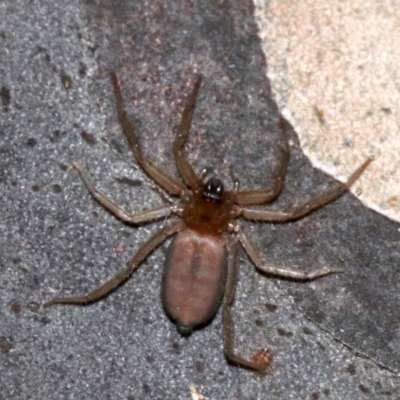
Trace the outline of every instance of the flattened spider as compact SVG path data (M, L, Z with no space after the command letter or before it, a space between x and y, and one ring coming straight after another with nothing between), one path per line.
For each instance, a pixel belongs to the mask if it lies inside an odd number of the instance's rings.
M294 221L341 196L358 178L372 160L368 159L353 173L347 182L300 205L288 210L277 211L256 205L273 201L280 194L289 159L289 151L283 119L280 123L285 142L280 163L273 172L274 182L271 189L248 191L225 191L223 183L213 176L204 183L204 177L197 176L183 153L183 148L188 136L197 95L201 84L201 76L197 79L184 109L173 146L175 162L184 184L169 176L144 156L138 135L127 117L117 77L113 71L111 78L115 94L118 117L139 165L159 186L174 196L180 197L180 201L172 205L162 205L137 214L129 214L95 188L87 171L76 162L71 163L79 173L92 197L118 218L127 223L138 224L176 214L181 220L163 228L147 240L128 263L126 269L107 282L85 296L55 298L43 306L47 307L57 304L89 304L107 295L130 277L148 255L169 237L174 235L165 264L162 286L162 303L167 314L176 323L178 331L183 335L190 335L194 329L202 326L212 319L222 302L223 336L225 357L232 364L259 372L265 371L271 358L266 350L261 350L254 354L250 361L234 353L234 329L231 309L238 275L237 256L237 240L241 244L256 268L267 274L304 281L310 281L323 276L342 271L325 268L309 273L264 266L258 252L236 219L241 216L246 219L273 222Z

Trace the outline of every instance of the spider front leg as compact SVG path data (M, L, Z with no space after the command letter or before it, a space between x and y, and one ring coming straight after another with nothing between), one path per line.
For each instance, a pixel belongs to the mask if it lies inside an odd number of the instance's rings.
M239 240L249 257L256 267L259 270L265 273L285 278L288 278L303 281L310 281L331 274L344 272L343 270L337 269L333 269L325 268L308 273L304 273L296 271L272 267L264 266L261 260L259 253L255 248L253 244L246 234L241 230L239 230L238 235Z
M157 219L171 215L174 209L174 206L167 206L163 205L135 214L130 214L118 206L104 194L96 189L87 170L76 162L72 162L72 166L77 170L86 187L95 200L97 201L118 218L126 222L135 224Z
M191 124L197 96L201 85L202 79L199 75L192 90L192 91L187 100L184 110L182 114L180 123L177 129L177 132L174 143L173 148L176 166L183 180L187 186L193 189L199 185L201 181L200 180L195 173L192 167L184 155L183 148L186 142L189 132Z
M265 207L253 206L255 207L243 207L239 208L239 214L247 219L259 220L272 222L277 221L283 222L298 219L308 214L312 211L325 205L333 201L344 194L359 177L373 160L374 158L370 157L353 173L345 184L342 184L333 189L314 198L301 205L295 207L290 210L278 211L271 210Z
M116 101L116 108L121 125L134 153L136 159L138 163L148 175L166 191L173 195L181 195L184 189L180 182L171 177L161 169L157 167L143 155L143 152L139 137L134 127L131 123L126 113L122 95L117 76L115 72L111 72L110 75Z
M240 205L244 206L245 205L258 204L273 201L280 193L282 189L284 180L286 173L290 155L288 141L286 131L286 126L287 122L282 116L280 119L280 127L282 134L282 152L280 160L275 169L273 176L273 185L272 189L247 191L236 191L234 194L235 202Z
M138 268L141 263L150 253L170 236L176 233L182 229L183 225L180 221L178 223L165 227L154 235L139 249L135 255L127 264L127 268L116 275L110 280L88 294L84 296L69 297L61 298L56 298L44 304L44 307L49 307L56 304L77 304L84 305L98 300L104 297L117 288L121 284L129 278L134 271Z

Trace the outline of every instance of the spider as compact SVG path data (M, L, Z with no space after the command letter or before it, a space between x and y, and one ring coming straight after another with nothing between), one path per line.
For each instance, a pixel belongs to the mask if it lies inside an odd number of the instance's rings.
M237 218L270 222L281 222L297 220L341 196L359 177L372 160L368 159L352 174L348 181L302 204L283 211L273 210L258 204L274 201L281 192L289 158L289 150L285 129L285 121L281 117L280 126L285 139L280 162L273 172L272 189L241 191L236 184L233 191L226 191L221 180L213 176L208 178L204 172L198 176L184 155L183 148L187 139L202 78L198 77L184 108L173 145L175 163L183 183L170 176L144 156L138 134L126 114L117 75L112 71L111 80L114 91L118 116L124 132L131 146L138 164L159 186L171 195L181 198L176 203L160 206L135 214L130 214L118 206L107 196L96 189L86 169L76 162L72 162L93 198L119 219L129 224L138 224L174 215L180 217L179 221L166 226L152 236L142 245L123 271L85 296L56 298L46 303L45 308L57 304L88 304L103 298L129 278L151 252L168 238L174 236L166 258L161 291L162 303L167 314L175 323L180 334L188 336L197 328L204 326L213 318L222 302L223 340L224 353L228 363L262 373L266 370L271 358L267 349L258 350L249 360L234 352L234 326L231 311L238 274L237 252L239 242L258 270L269 275L302 281L310 281L326 275L343 271L326 268L307 273L265 266L256 248L237 220Z

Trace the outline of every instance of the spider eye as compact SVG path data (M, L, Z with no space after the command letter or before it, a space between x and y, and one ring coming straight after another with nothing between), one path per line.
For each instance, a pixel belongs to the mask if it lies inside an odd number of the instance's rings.
M204 188L203 197L204 197L208 200L219 202L223 199L222 198L224 192L224 188L223 184L219 179L215 178L210 178L206 183Z

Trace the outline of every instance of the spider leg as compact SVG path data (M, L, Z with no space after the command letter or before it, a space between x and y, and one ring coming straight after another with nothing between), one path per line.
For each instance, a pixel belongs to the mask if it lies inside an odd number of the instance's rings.
M160 231L155 234L142 245L134 256L127 264L126 269L120 272L107 282L84 296L56 298L44 304L44 307L49 307L58 304L79 304L83 305L94 302L104 297L117 288L121 284L128 279L131 275L139 266L142 261L157 247L170 236L178 232L184 226L179 221L178 223L165 227Z
M173 212L174 206L167 206L163 205L135 214L130 214L128 213L117 205L103 193L96 189L88 172L86 169L76 162L72 162L72 166L76 169L88 190L95 200L97 201L118 218L126 222L135 224L157 219L168 216Z
M176 166L183 180L188 187L193 188L199 185L200 181L184 154L183 149L188 136L191 124L197 96L202 80L201 76L198 76L192 91L189 96L182 114L180 123L178 127L173 147Z
M235 202L240 205L258 204L272 201L279 195L282 189L284 180L286 173L289 160L289 147L287 137L285 124L287 123L282 116L280 119L280 126L283 138L282 143L282 154L279 162L273 174L273 185L272 189L266 190L244 191L239 191L234 194Z
M269 363L263 362L250 361L236 354L234 350L234 325L231 310L235 292L238 275L237 250L237 245L232 242L228 246L228 265L227 280L223 303L223 312L222 310L223 326L224 354L227 360L231 363L235 365L261 373L265 372L266 369Z
M370 157L353 173L345 184L341 184L335 188L312 199L301 205L297 206L290 210L278 211L270 210L264 207L240 207L240 215L247 219L261 220L266 221L288 221L298 219L308 214L312 211L329 203L336 199L345 193L349 188L360 176L367 167L372 161L374 157Z
M111 72L111 80L113 85L116 102L116 108L121 125L134 153L136 159L138 163L143 169L155 182L172 195L180 195L183 191L183 185L171 177L162 170L154 165L151 161L144 157L138 134L136 132L134 127L129 120L124 107L123 99L117 76L115 72Z
M304 273L296 271L272 267L264 266L261 260L259 253L256 249L251 241L247 235L241 230L238 234L239 240L249 257L256 267L259 270L265 273L281 277L304 281L310 281L322 277L326 275L337 273L342 273L344 270L325 268L308 273Z

